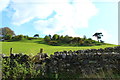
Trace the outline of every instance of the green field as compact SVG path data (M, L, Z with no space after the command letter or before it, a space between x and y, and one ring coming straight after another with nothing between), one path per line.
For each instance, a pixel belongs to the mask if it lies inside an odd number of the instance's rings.
M74 51L75 50L90 49L95 49L109 47L113 47L117 45L108 45L94 46L82 46L78 47L68 46L52 46L44 44L39 40L35 39L37 40L25 40L13 42L0 42L1 45L2 43L2 53L7 54L8 55L10 51L10 48L13 48L13 53L22 53L34 55L38 53L39 53L41 47L42 48L44 49L44 53L52 54L57 51L59 51L68 50L66 51L70 50Z

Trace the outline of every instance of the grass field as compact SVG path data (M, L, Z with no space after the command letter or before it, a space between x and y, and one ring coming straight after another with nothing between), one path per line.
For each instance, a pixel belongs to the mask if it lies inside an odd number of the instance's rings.
M44 49L44 53L52 54L57 51L59 51L68 50L66 51L70 50L74 51L75 50L90 49L95 49L109 47L113 47L117 45L108 45L94 46L82 46L78 47L68 46L52 46L44 44L39 40L35 39L37 40L25 40L13 42L0 42L0 43L2 46L2 53L7 54L8 55L10 51L9 52L10 48L13 48L13 53L20 53L31 54L35 55L35 54L39 53L41 47L42 48Z

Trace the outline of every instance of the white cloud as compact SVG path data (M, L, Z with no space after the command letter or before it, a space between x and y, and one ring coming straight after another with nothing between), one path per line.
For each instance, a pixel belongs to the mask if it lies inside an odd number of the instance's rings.
M75 29L80 28L88 27L88 22L91 18L91 17L96 15L98 11L97 9L91 1L87 0L54 0L21 0L12 0L12 1L14 4L10 6L16 11L14 14L12 20L13 20L13 24L18 25L20 25L30 21L31 20L35 18L36 18L40 19L34 22L35 27L38 31L42 31L44 35L45 34L53 34L62 31L63 33L63 34L77 35L75 32ZM51 16L53 12L57 13L53 16Z
M0 0L0 11L4 10L8 5L9 4L9 0Z
M27 3L23 4L17 4L15 2L13 6L12 4L13 9L16 11L14 15L13 14L13 19L12 19L14 23L15 24L20 25L25 23L28 22L34 18L38 18L43 19L47 18L52 12L52 10L53 9L49 8L50 9L46 8L50 6L47 6L43 4L39 5L40 4L31 4Z

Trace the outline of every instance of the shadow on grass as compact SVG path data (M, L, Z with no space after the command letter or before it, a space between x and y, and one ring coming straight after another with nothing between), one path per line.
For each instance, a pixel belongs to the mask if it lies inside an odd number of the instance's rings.
M46 42L42 41L34 41L34 43L43 44L48 44Z

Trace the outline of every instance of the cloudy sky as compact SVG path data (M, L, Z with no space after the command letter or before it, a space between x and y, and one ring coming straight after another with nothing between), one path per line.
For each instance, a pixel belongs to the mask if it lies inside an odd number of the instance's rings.
M38 34L42 37L49 34L54 34L56 33L61 35L78 36L83 37L83 35L85 35L89 38L90 37L94 39L96 38L92 37L92 35L96 32L102 32L104 36L103 37L102 39L106 42L109 43L117 44L118 42L118 0L0 0L0 27L9 27L13 30L14 30L16 34L20 34L32 36L37 33Z

